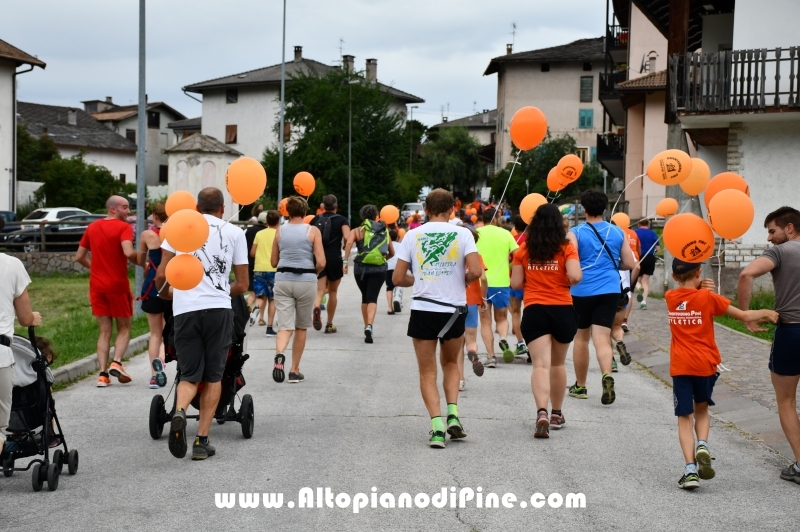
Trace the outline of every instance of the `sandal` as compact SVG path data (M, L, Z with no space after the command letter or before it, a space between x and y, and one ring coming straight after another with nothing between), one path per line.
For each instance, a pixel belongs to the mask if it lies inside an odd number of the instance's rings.
M265 326L267 325L265 321L260 319L258 323L259 326Z
M284 381L285 377L284 368L285 356L282 354L276 354L274 361L273 378L275 382L280 383Z

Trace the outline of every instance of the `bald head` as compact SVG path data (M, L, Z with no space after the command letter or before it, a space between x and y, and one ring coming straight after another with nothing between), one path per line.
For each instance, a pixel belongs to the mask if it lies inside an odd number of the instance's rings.
M116 218L125 221L130 213L128 200L123 197L116 195L109 197L106 203L107 214L109 218Z

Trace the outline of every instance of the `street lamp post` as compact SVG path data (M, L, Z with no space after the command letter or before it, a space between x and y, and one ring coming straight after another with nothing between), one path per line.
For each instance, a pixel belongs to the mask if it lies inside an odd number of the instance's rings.
M352 85L356 84L360 81L357 79L348 81L349 89L349 115L348 138L348 214L347 218L350 225L352 228L351 211L351 199L352 177Z
M409 130L410 142L409 165L409 173L412 173L413 144L413 110L419 106L414 105L410 107Z
M285 40L286 18L286 0L283 0L283 28L282 51L281 77L280 94L280 109L279 142L279 158L278 181L278 189L277 198L279 204L282 199L283 175L283 164L285 136L284 130L285 124Z

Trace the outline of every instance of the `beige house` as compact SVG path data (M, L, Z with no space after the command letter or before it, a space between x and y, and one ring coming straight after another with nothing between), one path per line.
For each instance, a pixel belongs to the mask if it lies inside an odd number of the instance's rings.
M498 74L497 93L496 168L501 169L512 160L512 146L509 134L509 124L516 111L525 106L536 106L547 116L550 133L553 137L568 134L575 138L580 154L585 161L594 160L598 134L603 132L603 108L598 97L597 87L605 56L603 38L580 39L565 45L530 51L513 53L509 44L506 55L492 58L483 75Z

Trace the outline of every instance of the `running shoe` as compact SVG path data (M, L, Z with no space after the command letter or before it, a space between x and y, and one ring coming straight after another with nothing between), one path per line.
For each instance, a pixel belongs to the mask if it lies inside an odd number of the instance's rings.
M402 311L402 306L400 301L396 300L394 300L393 303L393 308L394 312L398 313Z
M324 333L327 334L336 333L337 329L335 325L328 323L325 327Z
M631 360L631 356L627 350L626 346L623 341L616 341L616 349L620 357L620 362L626 366L630 364Z
M800 484L800 470L798 470L797 465L793 464L785 468L781 471L780 476L783 480L793 481Z
M521 342L517 344L516 349L515 356L528 356L529 352L527 346L524 342Z
M301 373L296 373L290 372L288 378L287 382L290 383L299 383L304 381L304 375Z
M487 361L482 365L486 368L496 368L496 365L497 361L495 357L488 358L487 356Z
M269 326L266 329L266 337L273 337L277 336L276 332L274 331L273 327Z
M469 360L470 360L472 364L473 370L476 376L482 376L484 372L484 366L480 360L480 359L476 352L472 351L468 351L467 356Z
M568 392L570 396L575 398L582 399L587 399L588 397L587 388L584 386L580 386L576 383L568 388Z
M603 391L601 397L601 403L604 405L608 405L612 404L615 400L614 380L609 373L602 376L602 387Z
M563 414L556 414L552 413L550 417L550 428L554 430L559 430L565 426L566 422Z
M326 310L326 306L323 302L320 306L320 310L322 311Z
M373 329L372 325L369 325L365 327L364 331L365 339L365 343L373 344Z
M121 363L116 361L112 361L110 365L108 373L118 379L118 382L123 383L127 383L131 382L132 378L127 373Z
M447 420L447 433L450 434L451 439L458 439L465 438L467 435L457 416L453 415L448 415Z
M612 356L612 360L611 367L612 373L618 372L618 367L616 359Z
M184 458L187 451L187 445L185 432L186 426L186 416L184 410L177 410L173 415L171 422L170 431L168 441L168 446L171 454L177 458Z
M539 411L537 416L537 420L534 434L534 438L541 439L545 439L549 438L549 424L548 415L546 411Z
M459 391L464 391L465 389L465 380L460 380L459 383Z
M508 343L505 339L501 339L499 343L500 348L503 353L503 358L504 362L508 364L513 363L514 359L514 352L510 348Z
M279 353L275 355L274 361L273 378L275 382L280 383L284 382L285 376L284 368L285 356Z
M712 458L706 445L698 445L695 454L695 458L698 468L698 474L700 479L707 480L714 478L715 474L712 464Z
M313 310L313 317L312 324L314 329L318 331L322 330L321 311L320 307L315 307Z
M621 327L625 334L629 332L628 322L627 324L627 319L626 319L622 321Z
M149 388L152 389L158 389L159 387L159 385L157 384L155 376L151 376L151 378L149 382Z
M644 298L641 288L639 290L636 297L638 303L639 302L643 302Z
M101 373L98 377L97 383L97 387L106 387L110 385L110 379L108 375L104 375Z
M694 473L689 473L683 475L679 481L678 484L681 489L693 490L700 487L698 475Z
M431 431L428 433L432 436L429 441L429 446L432 448L445 448L446 440L445 441L446 436L445 432L439 431Z
M159 358L157 358L152 361L152 367L156 374L154 377L156 383L158 387L164 387L167 383L167 379L166 375L164 371L164 366L163 361Z
M640 304L640 310L647 310L647 303L643 301Z
M204 445L201 441L199 436L196 436L193 444L192 451L192 460L204 460L207 458L215 455L215 448L207 441Z

